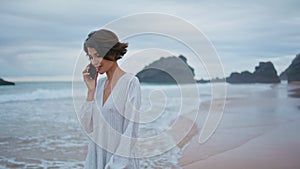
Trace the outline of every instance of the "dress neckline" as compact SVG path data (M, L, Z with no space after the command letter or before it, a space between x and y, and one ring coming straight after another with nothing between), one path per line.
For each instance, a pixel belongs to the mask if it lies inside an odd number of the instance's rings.
M118 85L121 80L129 73L125 72L117 81L115 85L112 89L112 90L105 101L106 102L103 102L104 100L103 101L104 97L104 90L105 84L107 80L107 77L105 77L105 79L102 85L102 89L101 100L101 107L103 108L106 104L108 100L109 100L115 89Z

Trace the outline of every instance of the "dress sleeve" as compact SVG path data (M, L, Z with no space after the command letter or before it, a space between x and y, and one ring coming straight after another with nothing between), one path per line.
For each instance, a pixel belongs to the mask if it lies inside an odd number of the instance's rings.
M125 116L123 124L123 131L120 142L117 148L115 153L112 156L110 160L105 167L105 169L138 169L139 167L139 163L137 158L132 158L136 156L137 151L136 140L138 136L139 120L139 111L141 103L141 91L140 84L137 78L135 76L129 85L127 101L125 103L125 107L124 114Z
M86 101L83 103L79 112L79 118L82 126L87 133L89 133L93 132L93 115L96 110L97 112L97 106L95 100L91 101Z
M99 111L98 106L96 102L96 97L91 101L89 101L85 100L81 106L79 110L78 115L80 122L84 130L89 134L93 132L93 119L94 115L98 113L99 115ZM104 79L103 78L99 78L97 81L97 87L95 93L96 96L97 94L99 89L98 89L101 85Z

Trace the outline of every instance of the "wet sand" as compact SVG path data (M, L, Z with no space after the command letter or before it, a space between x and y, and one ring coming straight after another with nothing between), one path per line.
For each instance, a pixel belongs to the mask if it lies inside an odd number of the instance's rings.
M288 85L273 85L269 90L262 92L254 93L246 97L227 99L224 114L221 122L214 134L208 141L203 144L198 144L199 132L194 136L188 136L192 139L183 151L182 157L180 160L180 166L185 169L240 169L251 169L256 168L265 169L300 168L300 136L298 130L300 127L300 113L299 109L300 105L299 93L300 85ZM200 132L203 119L198 119L198 129ZM209 107L206 105L201 108Z

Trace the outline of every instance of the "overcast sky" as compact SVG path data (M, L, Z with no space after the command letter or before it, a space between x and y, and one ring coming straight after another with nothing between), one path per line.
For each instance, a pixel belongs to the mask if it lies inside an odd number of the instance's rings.
M0 60L0 77L11 80L19 80L72 79L73 72L77 57L81 54L82 44L88 33L122 17L147 12L156 12L178 17L194 26L205 34L215 48L223 65L225 75L228 76L231 72L247 70L253 72L256 65L261 61L272 61L279 73L285 69L300 50L300 0L294 0L238 1L208 1L195 0L191 1L169 0L161 0L143 1L137 0L129 1L106 1L94 0L86 1L74 0L70 1L60 0L43 1L37 0L28 0L24 1L0 1L0 49L1 53ZM196 78L207 77L207 75L193 59L189 52L180 47L170 39L164 37L146 35L124 40L129 41L129 52L124 58L129 58L139 54L138 65L134 70L127 70L134 72L163 55L177 55L182 54L186 55L190 64L195 68ZM124 24L124 28L141 29L146 28L151 23L132 22ZM157 21L155 25L169 29L168 24ZM211 77L223 76L217 71L211 73ZM186 33L187 38L194 36Z

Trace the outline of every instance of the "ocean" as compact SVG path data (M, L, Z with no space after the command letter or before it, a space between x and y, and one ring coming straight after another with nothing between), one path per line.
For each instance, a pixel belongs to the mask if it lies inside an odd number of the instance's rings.
M74 111L72 100L72 82L17 82L15 86L0 86L0 125L1 123L0 144L1 149L0 156L0 168L47 168L51 167L60 168L82 168L83 164L82 159L85 152L87 141L78 123L76 115Z
M72 87L72 82L17 82L15 86L0 86L0 124L1 128L0 135L0 168L83 168L85 157L87 152L88 138L83 131L78 121L73 102L73 96L84 99L86 92L85 85L81 82L75 82ZM151 106L156 104L149 101L154 94L163 95L167 99L163 113L159 114L159 118L151 122L140 125L140 137L149 137L157 134L169 128L172 123L180 114L180 102L182 98L179 87L175 85L162 85L142 84L142 111L148 110ZM161 155L141 159L141 168L153 169L162 168L180 168L178 161L182 154L182 149L175 147ZM226 85L232 96L240 97L248 95L255 91L270 89L270 85L259 85ZM199 92L199 103L208 102L212 97L210 84L197 84ZM148 151L156 151L153 148ZM77 92L72 91L73 87Z

